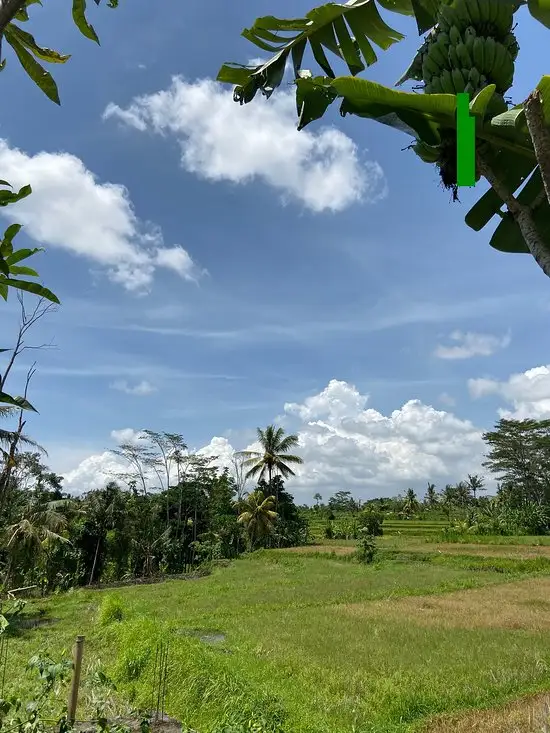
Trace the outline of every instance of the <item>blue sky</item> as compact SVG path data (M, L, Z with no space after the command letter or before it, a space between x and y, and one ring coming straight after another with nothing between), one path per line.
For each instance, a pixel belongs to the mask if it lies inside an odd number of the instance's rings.
M284 426L300 433L306 465L294 489L306 498L319 486L327 491L350 487L363 496L460 478L480 464L480 431L494 424L500 408L516 414L547 414L550 385L549 371L528 371L548 364L549 282L528 255L502 255L488 247L489 232L473 233L462 219L482 189L461 191L462 204L451 204L434 171L405 149L410 139L374 122L339 117L336 107L320 122L297 134L287 90L243 108L228 102L231 90L210 83L223 61L245 61L262 54L240 37L240 31L262 13L293 17L311 8L305 2L174 3L171 15L144 2L123 3L116 12L90 3L90 17L101 39L101 48L79 36L66 3L59 0L32 12L32 29L39 42L74 55L65 66L54 68L63 104L58 109L33 86L10 55L2 79L5 100L0 131L0 166L3 179L34 185L34 196L2 213L26 224L19 241L43 244L48 251L36 261L44 281L59 295L63 306L37 326L28 343L55 342L57 349L24 354L9 388L19 389L30 358L39 357L31 396L41 413L28 421L29 432L49 450L51 467L68 475L71 489L89 488L116 430L147 428L179 432L197 449L218 436L217 449L245 448L257 428L279 418ZM518 36L521 47L513 95L519 102L539 80L544 30L521 11ZM369 77L390 85L400 76L420 42L411 21L396 15L389 21L408 35L368 72ZM12 297L0 316L6 347L17 324L17 301Z

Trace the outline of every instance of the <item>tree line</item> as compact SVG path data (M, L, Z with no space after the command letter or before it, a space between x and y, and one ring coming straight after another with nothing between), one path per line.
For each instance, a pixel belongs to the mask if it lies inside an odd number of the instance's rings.
M216 468L215 458L190 452L180 434L143 430L135 441L123 444L112 452L125 459L128 469L115 474L105 485L80 496L71 496L63 490L63 478L50 470L43 462L40 450L17 452L14 457L4 448L14 437L8 430L0 432L4 469L11 464L0 487L0 576L4 589L36 584L44 592L100 582L105 583L145 576L184 573L213 561L238 557L242 553L264 547L284 547L308 542L308 526L285 487L283 476L294 475L289 464L302 462L300 458L288 452L297 442L297 436L284 434L283 428L269 427L258 430L260 450L243 452L237 456L246 480L258 479L248 492L238 481L239 474Z

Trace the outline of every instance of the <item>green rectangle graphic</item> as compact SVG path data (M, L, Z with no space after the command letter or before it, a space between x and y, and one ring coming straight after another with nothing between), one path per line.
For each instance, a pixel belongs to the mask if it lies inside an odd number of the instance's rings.
M456 118L457 142L457 185L460 187L475 187L475 118L470 115L470 101L468 93L460 93L456 95L457 99Z

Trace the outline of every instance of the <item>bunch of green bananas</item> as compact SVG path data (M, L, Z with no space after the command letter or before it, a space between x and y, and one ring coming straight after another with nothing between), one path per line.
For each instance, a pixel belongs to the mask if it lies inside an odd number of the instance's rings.
M512 30L514 13L518 6L517 0L451 0L441 7L437 25L426 38L411 65L398 84L407 78L425 82L425 93L453 93L467 92L473 95L488 84L494 83L500 97L513 85L514 63L520 49Z

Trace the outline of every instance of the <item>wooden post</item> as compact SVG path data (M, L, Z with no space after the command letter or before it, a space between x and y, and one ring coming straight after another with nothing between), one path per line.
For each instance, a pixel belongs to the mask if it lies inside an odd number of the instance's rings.
M68 719L69 723L74 724L76 717L76 712L78 697L83 652L84 636L76 636L76 642L73 651L73 672L69 694L68 707Z

